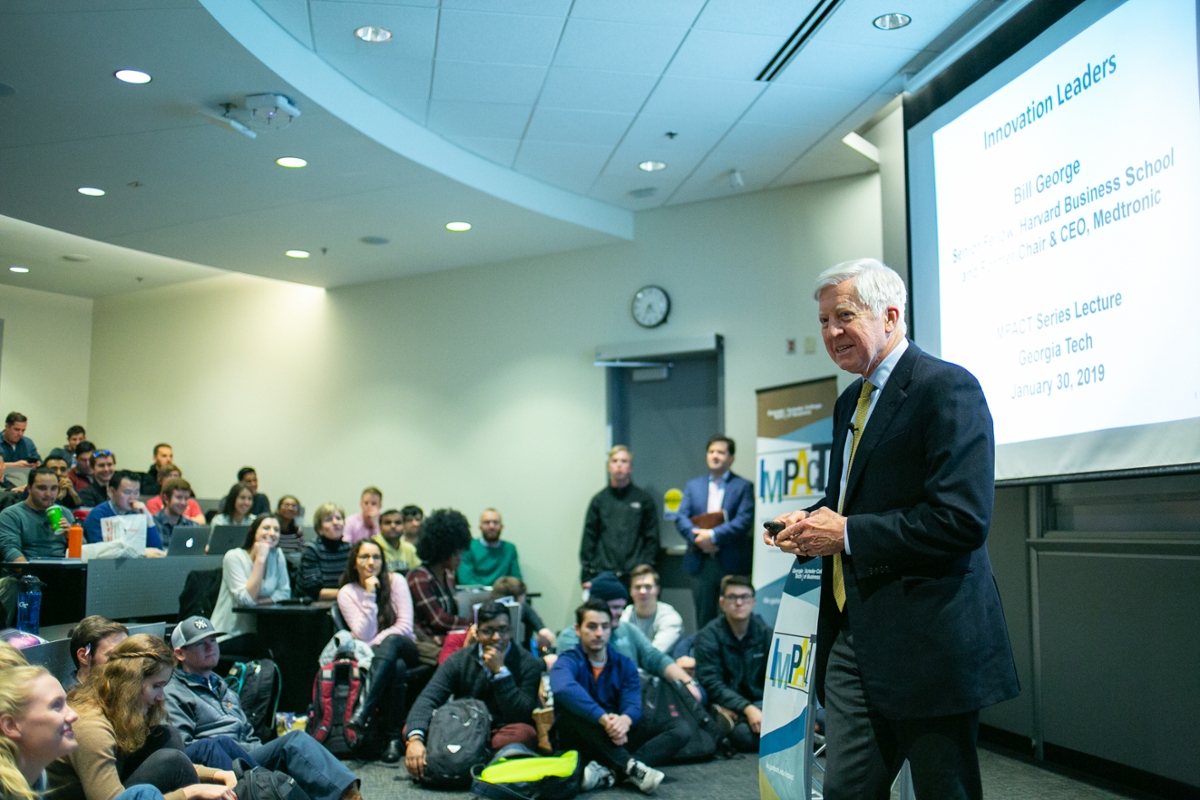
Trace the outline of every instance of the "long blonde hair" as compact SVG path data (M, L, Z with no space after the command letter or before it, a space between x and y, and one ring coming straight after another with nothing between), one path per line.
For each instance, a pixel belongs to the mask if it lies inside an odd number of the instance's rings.
M0 669L6 669L10 667L21 666L29 664L22 653L8 642L0 640Z
M140 713L140 698L144 681L160 672L164 667L175 667L173 652L162 639L148 634L137 634L126 639L111 650L104 665L90 675L87 681L71 691L68 698L74 709L82 715L100 715L107 719L112 727L119 751L126 754L136 751L144 745L151 726L166 722L167 714L162 701L152 705L146 714Z
M38 678L49 673L44 667L24 665L20 666L8 666L0 672L0 716L9 715L18 719L23 717L32 699L33 685ZM0 787L5 797L32 800L35 795L28 782L17 766L18 747L16 742L0 733Z

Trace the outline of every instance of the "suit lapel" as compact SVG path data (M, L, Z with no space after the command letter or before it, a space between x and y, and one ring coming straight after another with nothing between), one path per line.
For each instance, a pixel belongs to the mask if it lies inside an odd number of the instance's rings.
M915 365L921 351L910 341L908 347L897 363L888 379L865 427L851 466L851 472L847 479L846 497L843 503L843 509L848 507L854 490L866 468L873 450L885 437L893 419L907 398L907 388L911 382ZM860 387L860 383L856 382L855 386Z

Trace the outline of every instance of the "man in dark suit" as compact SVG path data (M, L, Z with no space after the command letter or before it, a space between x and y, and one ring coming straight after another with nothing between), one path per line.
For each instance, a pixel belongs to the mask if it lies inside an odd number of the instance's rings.
M907 757L919 799L982 797L976 746L979 709L1016 696L1019 690L1004 618L985 545L993 506L994 446L992 419L978 381L966 371L922 352L904 337L905 288L898 274L871 258L835 266L818 277L815 292L826 350L841 369L862 376L842 393L834 408L834 439L826 498L809 509L779 517L787 527L771 542L802 560L820 556L823 563L814 688L826 708L827 769L823 795L829 800L889 797L889 786Z
M751 529L754 523L754 489L752 483L730 472L737 447L732 439L722 434L716 434L707 442L706 457L709 474L691 480L686 484L675 525L689 546L683 562L684 571L693 577L693 589L697 630L718 616L718 598L721 579L726 575L747 575L751 573L752 555ZM692 518L708 513L725 511L725 521L706 528L698 527L691 522Z

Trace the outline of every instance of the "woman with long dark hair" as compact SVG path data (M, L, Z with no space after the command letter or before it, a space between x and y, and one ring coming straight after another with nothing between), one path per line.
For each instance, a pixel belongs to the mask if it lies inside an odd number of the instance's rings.
M233 788L237 781L233 773L193 765L184 752L179 733L166 724L163 689L171 677L175 663L172 650L161 639L144 633L129 637L110 651L107 662L66 697L79 718L71 725L79 748L51 763L47 769L51 795L57 800L113 800L125 792L126 785L147 784L157 788L169 800L235 800Z
M223 573L221 587L211 620L216 629L234 636L256 633L255 616L248 614L236 614L234 608L274 603L291 597L291 587L285 558L277 547L279 536L279 520L273 514L263 514L254 520L241 547L229 550L223 557ZM222 648L231 651L244 649L238 643L231 647L226 642Z
M348 628L355 638L369 644L374 652L362 701L349 723L355 734L361 734L373 713L380 712L387 744L382 760L387 763L397 763L404 753L402 739L407 703L406 689L408 668L418 666L419 658L413 635L413 608L408 586L403 576L385 571L382 549L371 539L362 539L352 545L337 595L338 608Z
M222 501L219 513L212 519L211 526L231 526L250 525L253 518L251 511L254 499L254 493L242 483L235 483Z

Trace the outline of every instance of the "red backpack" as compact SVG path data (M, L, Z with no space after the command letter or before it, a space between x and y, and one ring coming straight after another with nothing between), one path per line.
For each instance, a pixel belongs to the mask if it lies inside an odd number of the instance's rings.
M362 678L357 661L350 659L337 659L323 665L314 679L312 705L310 709L307 732L335 755L349 755L356 743L347 736L346 724L352 716L362 688Z

